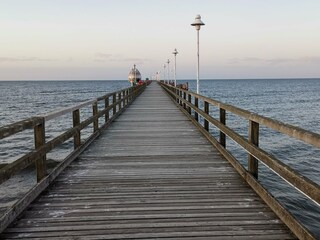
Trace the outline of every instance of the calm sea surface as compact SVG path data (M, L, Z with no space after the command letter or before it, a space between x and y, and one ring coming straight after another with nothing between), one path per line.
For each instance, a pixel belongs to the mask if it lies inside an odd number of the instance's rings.
M259 80L207 80L200 83L200 94L259 114L268 117L315 132L320 134L320 79L261 79ZM0 82L0 126L15 122L29 117L46 113L79 103L129 86L127 81L13 81ZM320 150L306 145L269 129L261 127L260 134L260 147L273 155L303 175L320 184ZM307 199L286 184L279 178L260 163L259 181L308 228L320 239L320 207ZM0 140L0 164L8 163L27 152L33 147L32 132L24 132L12 138ZM27 170L24 173L4 183L0 188L0 210L13 203L17 197L21 196L30 184L34 183L34 179L29 177L31 172ZM53 138L72 125L70 118L64 118L54 123L48 123L47 139ZM227 114L227 125L245 137L247 137L248 122L231 114ZM233 142L228 140L227 148L246 166L247 154ZM67 142L60 150L51 154L48 158L58 162L70 151L71 142ZM196 82L189 80L189 89L195 92ZM213 106L209 111L214 117L218 117L218 111ZM218 132L211 126L212 135L218 136ZM91 109L86 109L81 115L90 114Z

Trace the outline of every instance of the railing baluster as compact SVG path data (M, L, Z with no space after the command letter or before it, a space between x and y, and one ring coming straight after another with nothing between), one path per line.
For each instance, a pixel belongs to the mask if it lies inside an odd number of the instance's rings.
M208 114L209 114L209 103L206 101L204 101L204 112ZM205 130L209 131L209 123L205 118L204 120L204 126Z
M106 110L109 106L109 96L105 98L105 108ZM106 123L109 119L109 111L108 109L105 113L105 121Z
M194 116L196 121L198 122L199 120L199 116L197 111L195 109L195 116ZM194 104L197 109L198 107L198 99L196 96L194 99Z
M114 93L113 96L113 115L115 115L117 111L116 106L116 104L115 104L117 100L116 97L117 99L116 93Z
M72 111L73 119L73 127L75 127L79 125L80 123L80 113L79 109ZM80 130L77 130L76 134L74 136L74 149L78 148L81 144L81 135Z
M121 95L122 95L120 91L118 94L118 102L119 100L118 107L119 112L120 111L122 107L122 106L121 102L122 104Z
M127 88L125 91L125 106L129 105L128 104L128 99L129 91Z
M184 90L183 95L184 100L186 100L186 92ZM183 108L186 109L186 103L183 103Z
M44 118L42 118L42 122L34 127L34 135L35 149L37 149L44 145L45 143L45 122ZM39 182L45 177L47 173L46 164L46 153L45 155L39 158L35 161L37 176L37 182Z
M92 106L93 112L93 116L96 117L98 113L98 106L96 101ZM98 118L96 118L93 122L93 131L95 132L97 131L99 127Z
M257 146L259 146L259 124L253 121L249 120L249 124L248 139L249 143L251 143ZM248 160L248 171L256 178L258 178L258 161L255 157L250 154L249 153Z
M178 89L174 89L175 99L178 104L179 102L178 96L180 95L178 95L179 91Z
M125 90L123 90L122 93L122 106L124 109L125 105Z
M225 126L226 124L226 113L225 109L220 108L220 123L224 124ZM221 130L219 134L220 139L220 143L225 149L226 147L226 136Z
M191 94L188 93L188 102L191 103ZM187 108L188 110L188 112L191 116L191 107L189 106Z

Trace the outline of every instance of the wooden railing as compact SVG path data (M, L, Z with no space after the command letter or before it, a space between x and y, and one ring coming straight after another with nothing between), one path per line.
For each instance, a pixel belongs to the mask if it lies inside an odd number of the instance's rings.
M28 129L34 129L34 150L24 155L18 159L8 164L0 169L0 184L7 180L25 168L34 163L36 167L36 172L37 184L21 199L0 218L0 232L27 206L44 190L65 167L72 161L100 134L101 130L107 127L145 88L146 84L128 88L116 92L110 93L96 99L85 102L72 107L67 108L41 116L34 117L5 126L0 128L0 139L3 139ZM46 166L46 154L71 138L73 138L74 150L48 174ZM69 113L72 117L73 127L72 127L46 143L46 123L64 115ZM80 120L80 109L92 106L92 116L84 120ZM92 134L83 142L81 138L81 130L89 126L91 123L93 126ZM104 118L104 124L99 127L99 118ZM98 110L98 104L103 106L102 110Z
M310 180L279 160L274 156L259 148L259 126L262 125L313 146L320 148L320 135L315 133L256 114L206 97L201 95L159 82L160 84L187 115L207 138L224 156L257 193L299 238L303 239L307 236L311 237L306 239L313 239L310 233L291 216L271 195L257 180L258 176L258 161L260 161L283 179L317 204L320 205L320 188L318 184ZM248 140L227 126L226 125L226 112L234 114L248 121ZM226 149L226 138L227 136L242 147L248 154L248 169L245 169L243 165ZM219 120L212 117L209 112L210 105L218 108L219 114ZM219 132L219 139L214 138L209 131L209 123L216 127ZM199 116L203 117L203 127L199 122ZM198 108L201 100L203 109Z

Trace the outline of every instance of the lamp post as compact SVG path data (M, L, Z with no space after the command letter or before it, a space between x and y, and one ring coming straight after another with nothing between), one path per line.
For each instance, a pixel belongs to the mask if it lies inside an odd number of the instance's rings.
M178 53L177 49L175 48L173 52L173 53L175 57L175 59L174 57L175 61L174 64L175 62L174 69L174 85L176 88L176 56Z
M195 26L195 27L197 31L197 94L199 94L199 31L202 25L206 25L201 21L201 17L202 16L198 15L195 17L195 21L191 24L191 26Z
M164 68L163 75L163 81L166 82L165 74L165 70L166 66L164 63L163 68Z
M170 61L168 58L167 62L168 66L168 84L170 84L170 72L169 65Z

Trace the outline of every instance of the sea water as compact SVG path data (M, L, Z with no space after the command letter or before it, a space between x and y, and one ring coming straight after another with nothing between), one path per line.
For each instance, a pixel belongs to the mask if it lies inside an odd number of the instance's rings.
M320 133L320 79L240 79L238 80L201 80L200 85L200 94L216 100L242 108L313 132ZM80 103L129 86L128 81L1 81L0 86L0 126L22 120L32 116L45 114L49 112ZM318 184L320 183L320 150L261 126L260 133L259 146L295 170ZM319 224L320 220L320 207L297 192L264 166L260 163L259 170L259 181L266 188L316 236L320 238ZM8 163L29 151L33 146L32 131L26 131L11 139L0 140L0 163ZM28 178L28 169L24 177L20 175L3 184L0 190L0 206L7 206L14 202L17 196L22 195L25 189L34 182L34 178ZM246 120L227 112L227 125L238 133L247 138L248 124ZM51 139L71 126L70 116L66 116L56 123L48 123L47 138ZM247 153L232 141L227 138L227 148L245 167L247 163ZM49 159L60 161L65 156L73 142L67 142L62 148L50 155ZM195 80L184 80L177 83L188 82L190 91L195 91L196 85ZM218 118L217 108L210 106L210 112L214 117ZM217 137L219 132L211 125L210 132ZM80 115L88 115L92 110L88 109Z

